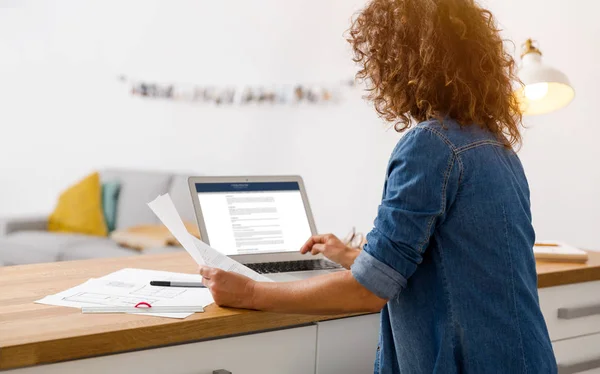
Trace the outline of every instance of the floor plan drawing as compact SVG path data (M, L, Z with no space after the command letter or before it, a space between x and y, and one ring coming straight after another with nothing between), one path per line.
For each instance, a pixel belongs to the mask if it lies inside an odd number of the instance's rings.
M147 285L143 287L134 291L130 292L130 295L151 296L159 297L164 298L174 298L186 292L185 288L161 287Z
M159 300L157 299L152 299L136 297L120 296L99 293L87 292L83 292L72 295L63 298L63 300L73 302L79 302L95 304L105 305L134 306L143 301L151 304Z

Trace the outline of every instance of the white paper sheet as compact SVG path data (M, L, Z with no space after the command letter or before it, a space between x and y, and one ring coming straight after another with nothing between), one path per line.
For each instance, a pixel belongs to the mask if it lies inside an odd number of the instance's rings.
M123 269L100 278L91 279L80 285L53 295L47 296L35 303L80 308L84 306L134 306L140 302L147 302L154 306L199 306L206 307L214 302L209 290L205 288L158 287L148 285L151 280L201 281L201 277L197 275L138 269ZM184 318L194 313L134 313L146 315L174 318Z
M148 204L150 208L175 237L198 264L203 265L204 261L198 252L194 250L195 246L193 241L191 241L191 237L179 215L168 193L167 194L158 196L157 198Z
M586 255L586 252L563 242L557 241L537 241L535 244L533 249L534 253L554 254L577 255Z
M169 193L158 197L148 205L162 222L171 232L184 248L199 265L204 265L238 273L257 281L270 282L270 279L256 272L225 255L196 238L187 231L169 195Z
M192 235L187 234L191 236L197 250L204 260L207 266L238 273L248 277L256 281L271 282L272 280L258 273L236 261L214 249Z

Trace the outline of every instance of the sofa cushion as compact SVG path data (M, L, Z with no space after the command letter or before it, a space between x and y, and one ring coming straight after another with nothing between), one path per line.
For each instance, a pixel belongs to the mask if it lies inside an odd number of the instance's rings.
M76 245L65 248L60 255L60 261L82 260L96 258L104 258L119 257L134 256L140 253L134 250L128 249L121 247L110 239L96 240L95 239L83 242Z
M44 231L20 231L7 236L2 240L3 246L7 246L10 250L10 245L16 245L21 246L23 251L27 248L31 248L35 249L35 253L40 257L39 261L25 260L30 263L35 262L49 262L60 261L62 253L66 248L83 243L90 240L109 240L106 238L102 238L79 234L72 234ZM31 254L23 254L22 259L31 258Z
M173 177L169 193L176 208L181 217L184 222L196 222L196 218L188 185L188 176L178 175Z
M61 193L54 211L50 216L48 220L48 231L68 233L75 233L107 237L107 229L102 208L102 187L100 181L99 173L93 173L73 185Z
M117 210L118 198L120 190L120 183L115 181L111 182L104 182L102 185L102 205L106 226L109 233L115 230L117 215Z
M79 234L57 233L45 231L19 231L4 238L3 243L7 244L12 243L29 247L35 248L38 252L43 253L46 261L38 261L43 262L59 261L62 251L69 246L76 245L83 242L96 239L101 240L109 240L106 238L95 237Z
M29 260L32 255L18 255L18 257L10 256L16 260L33 262L50 262L76 260L107 257L118 257L136 255L135 251L129 250L121 247L109 238L89 236L78 234L54 233L43 231L22 231L8 236L0 241L1 245L10 248L11 245L17 245L23 250L30 248L34 250L35 256L39 256L39 261Z
M140 171L116 170L106 170L101 173L102 181L118 181L120 184L120 188L117 212L116 229L123 229L134 226L148 224L155 224L160 221L149 208L146 204L161 194L168 192L172 178L171 174Z
M18 243L2 238L0 241L0 266L24 265L29 264L47 262L52 262L56 260L56 254L39 249L34 246Z

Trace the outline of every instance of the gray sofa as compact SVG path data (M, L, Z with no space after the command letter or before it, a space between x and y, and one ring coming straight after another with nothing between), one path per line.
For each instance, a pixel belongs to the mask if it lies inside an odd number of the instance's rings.
M47 216L42 217L16 218L0 219L0 266L97 258L129 256L140 254L171 252L183 250L179 247L165 247L148 249L141 252L121 247L109 238L74 234L53 233L47 231ZM121 185L117 209L116 230L125 229L137 225L161 223L146 204L161 194L168 192L184 221L196 222L187 182L187 176L154 172L123 170L107 170L100 172L102 181L119 181Z

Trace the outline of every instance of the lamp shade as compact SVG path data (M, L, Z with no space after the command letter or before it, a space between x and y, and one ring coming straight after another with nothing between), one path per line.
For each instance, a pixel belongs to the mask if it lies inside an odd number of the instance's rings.
M560 71L547 65L543 64L541 52L536 48L532 46L532 41L528 40L525 45L525 51L522 57L522 64L519 70L518 75L523 84L516 92L518 97L523 114L530 115L534 115L548 113L557 110L566 106L573 100L575 93L566 75Z

